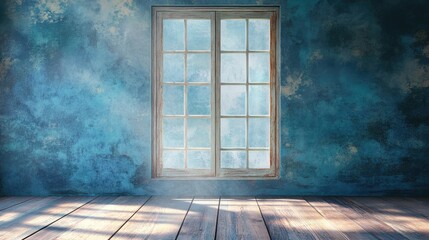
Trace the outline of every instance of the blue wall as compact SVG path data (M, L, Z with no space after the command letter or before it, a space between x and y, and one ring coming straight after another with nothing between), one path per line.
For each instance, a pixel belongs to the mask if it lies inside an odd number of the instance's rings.
M278 1L250 0L195 1L96 0L92 1L52 0L9 0L0 2L0 195L99 194L164 194L187 195L204 194L337 195L421 194L429 190L429 2L424 0L347 1L341 0ZM215 2L220 5L279 5L281 9L281 165L279 180L255 181L172 181L151 179L151 5L209 5Z

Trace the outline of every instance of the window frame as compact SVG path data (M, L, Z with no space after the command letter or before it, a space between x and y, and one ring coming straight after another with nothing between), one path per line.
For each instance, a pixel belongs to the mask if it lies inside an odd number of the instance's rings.
M278 7L152 7L152 142L152 178L182 179L186 180L194 179L278 179L279 164L278 113L280 101L278 97L279 87L278 77L279 73L279 58L278 49L279 38ZM236 18L270 18L270 82L266 84L270 90L270 165L270 169L244 169L220 168L220 121L221 117L220 110L220 58L221 54L220 43L220 19L233 19ZM211 82L205 85L211 86L211 141L211 169L206 170L196 169L163 169L161 156L162 146L162 87L163 83L161 78L162 72L162 59L163 51L162 25L163 19L211 19L211 46L210 50L211 56ZM246 37L246 79L245 87L249 88L248 75L248 60L249 52L248 37ZM190 51L186 49L187 41L187 32L185 23L185 50L177 52L184 53L186 64L187 55ZM191 85L186 81L177 84L185 86ZM185 89L184 93L185 97L184 104L186 109L187 94ZM247 91L246 104L247 109L249 100ZM243 118L249 119L249 110ZM248 29L248 20L246 20L246 36ZM248 127L247 123L246 138L248 138ZM185 110L183 118L188 118ZM250 151L247 144L246 152ZM184 125L184 132L188 126ZM249 157L247 153L247 162Z

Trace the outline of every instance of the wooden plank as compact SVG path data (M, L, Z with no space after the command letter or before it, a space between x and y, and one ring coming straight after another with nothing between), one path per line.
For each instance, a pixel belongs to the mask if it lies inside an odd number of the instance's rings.
M35 198L0 212L0 239L21 239L35 232L41 228L52 223L56 220L73 211L77 208L83 205L92 199L94 197L48 197L44 198Z
M46 240L51 239L108 239L148 200L148 197L138 197L124 196L120 197L106 196L104 197L99 197L93 201L51 225L28 238L29 239L42 239Z
M10 207L17 205L26 201L30 200L33 197L1 197L0 200L0 211L1 211Z
M258 199L261 209L271 235L272 239L348 239L339 231L313 208L306 200L297 198L289 198L287 199Z
M427 219L429 219L429 202L428 200L424 201L423 198L418 199L412 198L391 197L387 197L389 198L382 198L383 200L395 205L399 208L408 210L413 212L426 218Z
M326 198L325 200L335 209L343 213L350 219L354 221L359 225L366 231L370 233L379 239L387 239L392 240L407 239L407 238L388 225L371 216L371 214L365 211L357 205L352 202L348 201L343 198Z
M352 201L358 205L372 216L377 219L385 223L406 237L410 239L429 239L429 222L423 219L424 217L416 215L415 213L399 208L391 204L387 201L383 201L379 198L366 198L361 197L357 198L348 198L349 201Z
M261 213L257 204L256 199L252 198L222 198L220 203L216 239L256 239L261 240L270 238L269 234L263 220Z
M219 202L219 198L198 198L193 200L192 204L185 219L178 237L178 239L209 239L211 240L215 238L216 224Z
M357 240L364 239L373 240L378 239L372 235L365 230L359 225L357 223L350 219L344 214L333 207L321 198L316 197L306 198L307 202L311 205L328 221L339 229L348 239L353 240Z
M111 238L113 239L175 239L179 231L186 214L190 206L192 198L177 198L153 197Z

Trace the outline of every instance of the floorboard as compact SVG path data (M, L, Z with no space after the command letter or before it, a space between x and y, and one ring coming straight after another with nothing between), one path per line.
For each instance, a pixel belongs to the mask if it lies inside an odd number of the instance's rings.
M421 239L419 240L429 239L429 223L421 218L424 217L419 216L412 212L401 209L394 208L394 206L385 201L381 201L377 198L354 198L352 199L348 198L349 201L352 201L358 205L372 216L380 221L385 223L406 237L410 239Z
M0 239L19 239L24 238L67 214L91 200L93 197L47 197L45 198L34 198L22 203L4 210L0 212Z
M367 239L368 240L376 240L377 238L368 232L364 230L361 226L354 221L349 218L343 213L336 208L332 206L321 198L317 197L307 197L306 199L309 204L313 206L324 218L339 229L348 239L353 240Z
M179 231L183 221L192 201L192 198L176 198L152 197L122 228L114 235L112 239L175 239Z
M116 197L109 196L105 197L99 197L96 199L63 218L46 228L33 235L27 239L42 239L46 240L53 239L108 239L147 201L148 197Z
M237 239L285 239L314 240L336 239L361 240L390 239L398 240L405 239L429 239L429 198L391 197L317 197L291 198L285 197L271 198L261 197L256 199L252 197L189 197L185 198L138 196L101 196L97 197L0 197L0 239L41 239L45 240L58 239L177 239L218 239L222 240Z
M219 209L218 223L217 228L217 239L256 239L261 240L266 239L270 239L270 237L266 227L257 203L255 198L221 198Z
M363 229L379 239L384 240L398 240L407 239L406 237L388 225L381 221L380 221L370 214L364 211L362 208L355 204L342 198L327 198L326 201L331 204L334 208L343 213L350 219L354 221L362 227Z
M298 198L293 199L258 199L269 230L273 239L339 239L346 240L346 236L336 229L335 226L330 223L305 200Z
M192 203L192 204L184 221L180 232L177 239L198 239L211 240L215 238L216 224L219 202L219 198L195 198Z
M26 201L30 200L33 197L1 197L0 200L0 211L1 211L10 207L17 205Z

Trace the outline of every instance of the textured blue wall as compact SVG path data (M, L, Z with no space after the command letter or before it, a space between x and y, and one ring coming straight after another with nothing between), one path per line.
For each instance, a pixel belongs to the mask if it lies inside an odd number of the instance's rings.
M62 0L9 0L0 2L0 193L4 195L95 194L167 194L184 195L209 194L334 195L421 194L429 190L429 2L402 0L369 1L319 0L306 1L222 0L167 1L107 0L82 1ZM281 165L279 180L255 181L172 181L151 179L151 5L209 5L214 3L221 5L279 5L281 9Z

